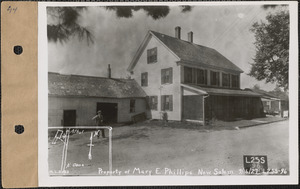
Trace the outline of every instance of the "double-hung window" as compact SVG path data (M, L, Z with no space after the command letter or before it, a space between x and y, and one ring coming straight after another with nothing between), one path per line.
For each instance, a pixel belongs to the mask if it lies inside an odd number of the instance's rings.
M148 74L149 73L145 72L141 74L141 86L148 86Z
M196 68L192 68L184 66L184 83L187 83L201 85L207 85L207 70Z
M239 88L239 84L240 86L239 81L239 75L231 75L232 79L232 88Z
M225 87L230 87L230 74L222 73L222 86Z
M173 75L172 70L172 68L168 68L166 69L162 69L161 72L161 84L165 84L170 83L168 84L172 83L173 76L171 75Z
M157 96L150 96L148 97L147 98L148 104L150 109L153 110L157 110L157 103L158 99Z
M201 85L206 85L207 83L207 70L200 69L196 69L196 79L197 77L196 82L196 84Z
M148 64L152 63L156 63L157 61L157 47L150 49L147 50L147 62Z
M161 110L164 111L173 111L173 96L171 95L162 95L161 98Z
M130 113L134 113L135 111L135 101L136 100L132 99L130 101Z
M218 86L219 86L220 82L219 80L221 79L219 78L220 76L219 77L220 73L218 72L211 71L210 73L211 75L210 74L211 81L211 85Z

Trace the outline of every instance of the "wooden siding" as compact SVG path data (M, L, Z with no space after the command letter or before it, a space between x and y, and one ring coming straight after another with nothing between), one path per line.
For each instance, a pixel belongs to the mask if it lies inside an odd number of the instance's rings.
M118 103L118 122L127 122L131 121L131 117L137 114L142 113L146 111L146 104L145 99L141 98L136 99L135 104L135 112L130 113L130 99L124 99L102 98L96 98L74 97L48 97L48 126L62 126L63 122L63 110L76 110L76 125L79 126L95 125L95 123L91 118L96 114L97 102Z
M183 119L200 120L204 121L203 120L203 96L197 95L189 95L187 96L183 96Z
M205 117L206 119L210 119L214 118L222 120L233 120L237 118L244 118L249 119L257 117L262 117L264 116L263 109L263 105L261 99L258 97L243 97L223 96L219 96L211 95L205 99Z
M175 62L179 60L164 46L156 39L152 37L133 70L132 78L136 80L141 87L141 73L148 72L148 86L142 86L142 88L148 96L157 96L158 101L157 104L157 110L152 110L147 116L148 118L157 119L161 119L161 100L160 95L173 95L173 111L166 111L168 115L168 120L181 120L181 97L180 78L181 80L180 73L180 66ZM165 84L161 84L161 69L172 68L172 83ZM157 62L155 63L147 64L147 50L157 47Z

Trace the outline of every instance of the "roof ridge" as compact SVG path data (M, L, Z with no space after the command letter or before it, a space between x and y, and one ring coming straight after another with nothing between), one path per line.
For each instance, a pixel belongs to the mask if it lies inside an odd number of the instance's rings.
M202 47L208 48L216 51L214 48L205 46L203 45L198 44L193 42L189 42L188 40L179 39L173 36L168 35L166 34L151 30L149 30L149 31L163 35L165 35L176 40L185 42L192 45L196 45Z
M53 74L57 75L66 76L81 77L95 78L104 79L119 80L124 80L128 81L126 80L130 81L134 79L119 78L111 78L100 76L91 76L85 75L69 74L63 74L56 72L48 72L48 74L52 74L55 75Z

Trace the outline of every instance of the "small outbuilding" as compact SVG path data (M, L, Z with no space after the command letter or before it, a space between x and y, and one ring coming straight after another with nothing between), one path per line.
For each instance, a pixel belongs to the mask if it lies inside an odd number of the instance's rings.
M256 93L261 94L261 99L263 104L264 112L267 114L275 115L279 115L283 116L283 112L287 112L288 115L289 107L289 103L288 96L281 94L283 95L275 95L270 92L265 91L261 89L246 89L246 90L255 92Z
M146 94L137 83L134 79L115 79L110 77L97 77L77 75L65 75L57 73L53 73L49 72L48 75L48 104L48 113L49 115L48 126L88 126L95 125L95 123L91 117L95 116L97 111L101 109L104 119L104 123L109 124L128 122L132 121L132 117L140 114L144 114L146 109Z

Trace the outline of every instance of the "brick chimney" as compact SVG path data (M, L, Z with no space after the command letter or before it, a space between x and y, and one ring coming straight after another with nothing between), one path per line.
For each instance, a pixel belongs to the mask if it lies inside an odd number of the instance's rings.
M108 64L108 78L111 78L111 71L110 64Z
M177 26L175 29L175 37L179 39L181 39L181 27Z
M193 32L192 31L188 33L188 42L193 43Z

